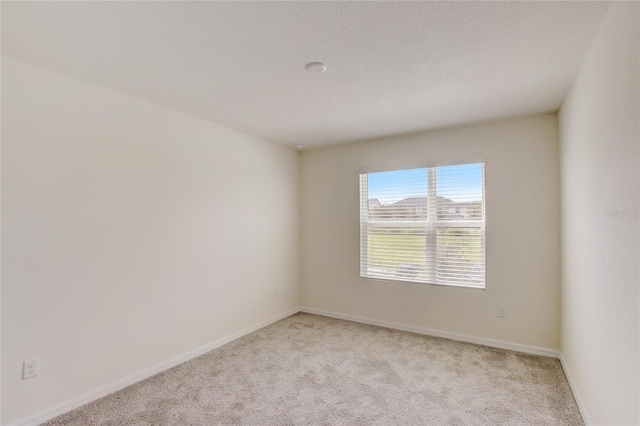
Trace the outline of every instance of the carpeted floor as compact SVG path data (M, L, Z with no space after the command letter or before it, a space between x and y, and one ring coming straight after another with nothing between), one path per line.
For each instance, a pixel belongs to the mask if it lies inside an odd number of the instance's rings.
M307 314L296 314L197 358L50 421L47 425L285 425L581 425L582 420L558 359L522 354Z

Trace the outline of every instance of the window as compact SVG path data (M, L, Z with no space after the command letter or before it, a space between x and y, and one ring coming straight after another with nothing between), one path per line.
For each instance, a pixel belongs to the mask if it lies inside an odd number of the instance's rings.
M455 165L364 174L360 174L361 277L485 288L485 214L484 191L484 163Z

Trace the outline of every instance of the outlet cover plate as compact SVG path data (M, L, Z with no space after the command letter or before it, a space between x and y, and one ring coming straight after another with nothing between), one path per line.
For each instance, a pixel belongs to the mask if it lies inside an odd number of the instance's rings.
M507 314L507 310L505 306L499 306L497 309L497 316L500 318L506 318Z
M39 373L39 358L33 358L28 360L24 361L23 366L23 380L37 376Z

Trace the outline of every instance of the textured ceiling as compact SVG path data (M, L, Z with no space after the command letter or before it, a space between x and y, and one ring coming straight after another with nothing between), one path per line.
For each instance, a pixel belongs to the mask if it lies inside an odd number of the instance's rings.
M484 120L557 110L570 86L609 5L598 2L36 2L2 2L2 50L3 54L199 117L285 144L303 143L309 147ZM329 68L324 74L307 74L304 66L311 61L323 61Z

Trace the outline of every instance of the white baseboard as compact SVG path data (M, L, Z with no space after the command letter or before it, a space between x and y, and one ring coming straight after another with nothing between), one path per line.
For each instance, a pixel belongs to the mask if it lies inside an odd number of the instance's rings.
M37 425L117 391L189 360L195 358L221 346L240 338L294 314L300 311L298 308L294 308L225 337L214 341L128 376L86 393L67 401L24 418L11 424L11 426L16 426Z
M560 357L559 351L552 349L532 346L491 339L461 334L422 327L396 323L368 318L307 307L301 307L299 311L303 312L372 325L398 330L411 332L419 334L450 339L470 343L534 355L538 355L556 358Z
M582 416L584 422L586 426L590 426L594 424L591 421L587 412L586 407L579 393L574 381L573 376L570 369L567 364L565 359L562 353L560 355L560 361L566 377L580 412Z

